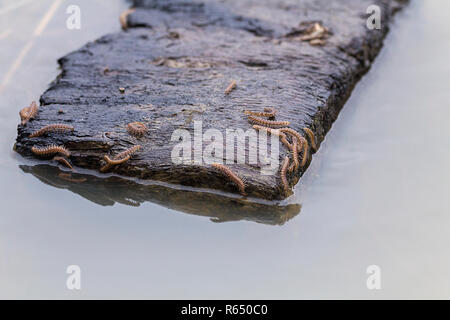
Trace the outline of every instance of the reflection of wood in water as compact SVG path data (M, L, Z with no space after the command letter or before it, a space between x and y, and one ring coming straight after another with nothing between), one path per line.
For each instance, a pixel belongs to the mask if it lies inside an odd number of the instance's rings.
M59 172L57 176L60 178L73 183L81 183L86 181L88 179L84 178L73 178L71 174L72 173L68 173L62 172L60 174Z
M299 213L301 208L299 204L280 205L276 203L264 203L252 202L247 199L230 197L223 194L178 189L156 184L142 184L115 176L105 178L87 174L73 173L70 176L55 166L41 164L33 166L20 165L20 168L25 172L30 173L41 181L54 187L67 189L97 204L104 206L112 206L116 202L131 206L137 206L147 201L155 203L173 210L206 217L210 217L212 222L220 222L245 220L272 225L281 225L294 217Z

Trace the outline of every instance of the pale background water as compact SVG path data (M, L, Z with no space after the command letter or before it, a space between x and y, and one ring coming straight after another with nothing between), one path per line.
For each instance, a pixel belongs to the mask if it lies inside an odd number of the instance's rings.
M0 298L356 298L450 298L450 128L449 124L450 80L450 4L447 0L415 1L403 12L398 15L381 53L370 71L358 85L320 149L290 202L302 204L301 213L280 227L245 221L221 223L213 223L207 218L175 211L148 202L136 208L119 204L107 207L97 205L67 190L53 188L18 168L25 161L12 151L19 119L18 110L39 96L57 75L57 59L104 34L120 30L118 16L128 5L118 0L62 1L52 15L53 0L25 1L0 1L0 193L2 201L0 219ZM66 9L69 4L79 4L82 11L82 29L72 31L65 29ZM73 264L80 265L82 272L82 291L71 291L66 288L66 267ZM370 265L380 265L382 290L368 290L366 268Z

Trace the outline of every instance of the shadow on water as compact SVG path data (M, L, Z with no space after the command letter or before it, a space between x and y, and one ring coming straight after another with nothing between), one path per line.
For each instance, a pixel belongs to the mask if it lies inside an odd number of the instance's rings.
M63 171L57 167L43 164L33 166L25 165L18 166L26 173L30 173L41 181L54 187L71 191L99 205L106 206L113 206L116 202L131 206L138 206L147 201L178 211L196 215L208 217L214 222L223 222L244 220L273 225L281 225L299 214L301 208L300 204L277 205L252 202L246 199L228 197L224 195L198 191L175 189L167 186L143 184L116 176L102 177L88 174Z

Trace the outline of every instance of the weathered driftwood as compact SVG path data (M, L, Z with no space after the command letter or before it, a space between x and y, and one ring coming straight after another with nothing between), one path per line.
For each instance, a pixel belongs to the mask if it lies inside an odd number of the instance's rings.
M203 121L203 131L213 127L224 133L229 128L250 129L244 110L263 111L264 107L276 107L278 120L290 120L290 127L300 132L305 127L312 129L318 148L359 78L367 71L380 49L393 15L406 1L364 0L331 0L278 1L261 0L219 1L143 0L135 2L135 10L128 15L126 31L107 35L60 59L61 74L41 97L39 114L24 126L19 124L15 150L24 156L32 157L31 148L52 145L64 145L71 153L70 160L74 166L99 171L103 164L104 155L114 155L136 144L143 148L127 162L111 168L111 172L122 176L166 182L177 185L215 189L238 193L237 187L209 165L177 165L172 162L171 152L176 142L171 142L171 136L175 129L189 129L192 133L194 120ZM235 173L246 180L246 192L250 197L278 200L286 197L279 174L261 176L258 165L236 164L230 166ZM369 30L366 26L367 6L377 4L382 10L382 30ZM29 138L30 133L52 123L68 124L76 128L70 133L56 133ZM327 36L312 44L302 40L315 21L327 29ZM127 123L143 122L149 129L144 136L138 137L128 134ZM307 164L297 172L288 175L290 188L296 183L309 164L309 158ZM223 93L232 80L237 80L237 86L227 94ZM289 151L281 147L280 164ZM149 200L169 203L172 199L157 199L150 196Z

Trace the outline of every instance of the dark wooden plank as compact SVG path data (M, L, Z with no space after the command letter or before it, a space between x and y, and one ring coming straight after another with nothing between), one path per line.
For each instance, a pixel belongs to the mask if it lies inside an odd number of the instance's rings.
M136 10L128 16L128 30L107 35L60 59L61 74L41 97L39 115L25 126L19 125L15 150L26 157L33 156L31 146L43 147L51 144L64 145L72 152L70 159L74 166L99 171L105 154L114 155L136 144L142 145L142 150L126 163L112 168L111 172L122 176L167 182L171 184L223 190L236 194L237 188L209 165L174 164L170 154L177 142L170 139L176 129L185 129L193 133L194 121L202 121L203 130L216 129L225 134L227 129L247 129L251 127L243 113L245 109L260 110L271 105L278 110L277 120L290 120L290 127L300 132L305 126L313 131L319 146L358 80L368 69L381 47L393 14L404 5L405 1L360 0L250 1L143 1L135 1ZM290 193L283 192L278 170L274 175L262 175L258 164L230 164L235 173L246 180L246 191L250 197L272 200L284 199ZM324 46L314 46L298 39L315 20L330 30L330 35ZM44 135L36 138L29 138L29 134L47 124L64 123L76 127L73 133ZM366 26L366 9L371 3L382 7L382 30L369 30ZM148 134L141 138L132 137L126 130L127 124L134 121L145 122L149 128ZM297 172L288 176L290 187L294 186L309 164L310 157L307 164ZM237 81L237 87L227 96L223 92L233 78ZM281 146L280 162L288 152Z

